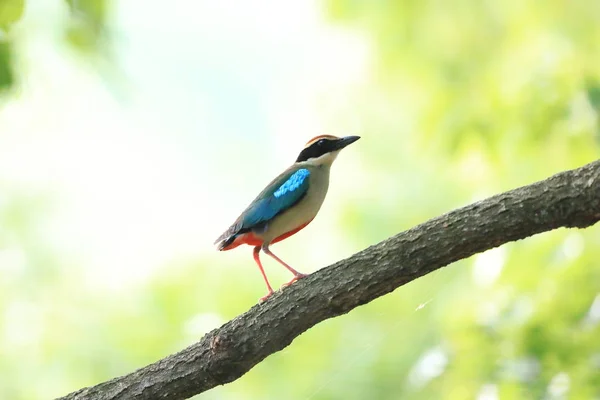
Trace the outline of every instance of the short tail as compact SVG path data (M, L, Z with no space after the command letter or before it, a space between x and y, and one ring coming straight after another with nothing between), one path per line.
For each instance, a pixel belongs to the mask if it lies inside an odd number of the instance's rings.
M232 244L235 240L237 236L235 233L234 235L224 236L223 235L216 240L215 243L217 246L217 250L220 251L226 250L226 248Z
M242 229L237 222L236 222L225 231L215 242L217 246L218 251L229 250L238 246L241 244L240 241L235 241L242 235L249 230L247 229Z

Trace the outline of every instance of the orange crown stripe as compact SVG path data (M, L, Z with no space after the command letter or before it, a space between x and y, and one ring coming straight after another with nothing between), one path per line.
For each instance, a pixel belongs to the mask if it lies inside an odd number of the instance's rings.
M326 138L329 139L338 139L338 137L331 135L321 135L314 137L307 142L305 146L305 147L309 146L320 139Z

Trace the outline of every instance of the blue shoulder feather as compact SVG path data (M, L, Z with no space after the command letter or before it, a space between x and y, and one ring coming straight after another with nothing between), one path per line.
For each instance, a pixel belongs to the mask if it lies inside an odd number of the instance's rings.
M248 229L259 224L266 223L295 204L302 199L308 190L310 173L308 169L303 168L291 172L283 176L279 179L269 188L248 209L243 217L242 228Z
M273 194L275 198L280 198L292 194L302 188L305 183L307 183L307 178L309 177L310 173L308 169L299 169L290 176Z

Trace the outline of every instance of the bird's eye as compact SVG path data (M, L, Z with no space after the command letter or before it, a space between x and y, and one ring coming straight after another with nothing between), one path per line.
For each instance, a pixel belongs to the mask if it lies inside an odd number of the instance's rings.
M320 146L324 145L325 141L325 139L320 139L317 143L318 146Z

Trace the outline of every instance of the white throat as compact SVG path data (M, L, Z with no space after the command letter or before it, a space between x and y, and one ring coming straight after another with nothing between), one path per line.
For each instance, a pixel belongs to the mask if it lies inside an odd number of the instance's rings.
M305 161L305 163L316 166L321 166L326 165L330 166L336 158L339 153L340 149L336 151L330 152L314 158L311 158Z

